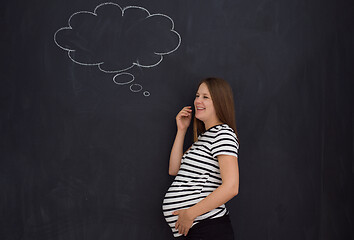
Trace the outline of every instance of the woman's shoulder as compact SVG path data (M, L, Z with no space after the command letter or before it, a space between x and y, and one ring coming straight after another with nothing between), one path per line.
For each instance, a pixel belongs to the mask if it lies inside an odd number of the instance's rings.
M238 142L237 136L233 129L227 124L225 124L227 123L216 126L215 131L215 136L218 138L223 138L228 136L233 138Z
M228 124L224 123L225 124L216 125L214 129L214 132L223 132L233 134L231 133L235 134L234 131Z
M230 151L234 153L235 155L233 156L237 156L237 153L239 146L238 140L236 135L233 129L227 124L222 124L214 128L215 134L215 138L214 136L213 142L211 146L211 150L213 154L213 157L215 157L222 152L228 155Z
M205 138L216 138L221 135L231 135L236 138L237 138L235 133L234 131L228 124L224 123L222 124L216 125L210 128L203 133L199 135L198 139Z

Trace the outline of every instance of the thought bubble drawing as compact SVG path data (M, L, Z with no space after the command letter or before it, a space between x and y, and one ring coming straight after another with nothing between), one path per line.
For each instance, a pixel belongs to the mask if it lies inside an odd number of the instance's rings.
M99 70L105 73L115 74L113 78L113 82L118 85L124 85L131 84L129 89L133 92L139 92L144 88L139 84L133 83L135 79L133 74L127 72L135 66L143 68L151 68L156 66L163 60L163 56L171 53L177 50L181 42L181 37L174 29L174 21L168 16L160 13L152 14L145 8L137 6L129 6L122 8L117 3L107 2L98 5L93 12L85 11L80 11L73 14L68 18L68 27L63 27L57 30L54 35L54 40L57 46L68 52L68 56L70 60L77 64L87 66L97 66ZM143 96L150 96L150 92L144 91Z

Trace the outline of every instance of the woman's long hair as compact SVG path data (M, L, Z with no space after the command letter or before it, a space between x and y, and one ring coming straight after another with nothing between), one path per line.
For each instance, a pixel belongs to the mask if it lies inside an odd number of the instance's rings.
M212 99L216 114L219 120L223 123L225 123L233 129L238 139L238 136L236 126L235 114L233 96L232 90L229 84L225 80L218 78L206 78L199 83L198 88L202 83L206 84L210 93ZM198 119L194 115L193 125L193 129L194 141L197 141L199 135L206 131L204 123Z

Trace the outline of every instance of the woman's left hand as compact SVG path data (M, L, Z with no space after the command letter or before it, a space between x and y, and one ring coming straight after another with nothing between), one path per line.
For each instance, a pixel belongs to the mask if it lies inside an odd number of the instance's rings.
M186 236L193 223L194 219L190 214L188 211L188 209L183 209L175 211L171 214L176 215L178 215L178 219L175 225L175 227L178 231L179 233L184 235L185 236Z

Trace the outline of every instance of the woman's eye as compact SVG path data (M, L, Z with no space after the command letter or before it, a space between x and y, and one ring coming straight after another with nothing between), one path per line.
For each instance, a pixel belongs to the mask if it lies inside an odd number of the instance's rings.
M203 97L206 99L209 97L205 96Z

